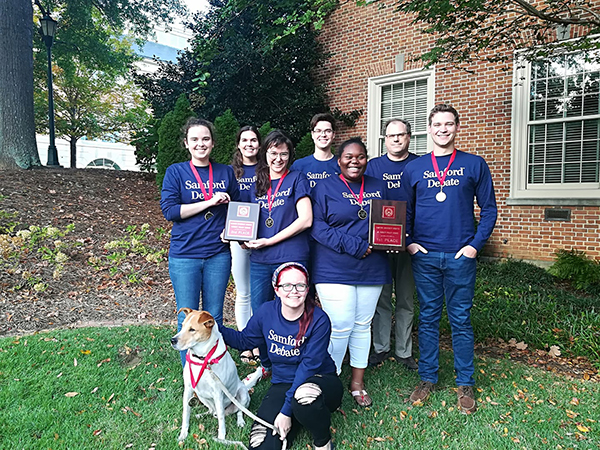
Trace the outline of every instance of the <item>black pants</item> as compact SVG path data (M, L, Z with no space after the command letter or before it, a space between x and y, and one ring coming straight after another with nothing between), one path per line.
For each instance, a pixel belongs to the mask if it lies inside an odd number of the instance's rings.
M287 437L289 448L301 426L305 427L312 435L315 446L324 446L331 438L330 432L331 414L340 406L343 393L343 387L339 378L336 374L316 375L311 377L297 389L300 390L306 384L315 384L320 389L321 393L309 403L302 404L294 397L292 401L292 427ZM257 414L261 418L272 424L279 413L285 401L285 395L292 385L287 383L272 384L262 401ZM253 449L268 450L281 450L282 442L279 435L273 435L271 430L254 421L251 432L249 447Z

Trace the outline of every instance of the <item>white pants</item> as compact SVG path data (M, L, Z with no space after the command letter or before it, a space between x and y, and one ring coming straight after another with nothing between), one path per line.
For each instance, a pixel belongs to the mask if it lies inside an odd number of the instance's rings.
M252 314L251 305L250 276L250 259L251 250L241 248L238 242L232 241L230 244L232 259L232 273L236 289L235 314L237 327L240 331L244 329Z
M367 368L371 340L370 326L383 285L351 285L322 283L315 286L323 309L328 315L332 324L332 330L329 351L336 365L338 375L341 371L342 362L348 347L350 352L350 365L354 368Z

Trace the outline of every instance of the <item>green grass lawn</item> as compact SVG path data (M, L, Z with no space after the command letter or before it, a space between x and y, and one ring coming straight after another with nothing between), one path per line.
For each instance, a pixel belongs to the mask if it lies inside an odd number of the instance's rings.
M182 376L178 353L170 347L169 341L174 331L171 327L142 326L125 328L96 328L56 331L21 337L0 339L0 449L150 449L180 449L177 440L181 423ZM367 388L374 400L374 406L363 410L356 407L349 394L345 394L342 408L345 414L335 412L333 420L334 435L338 448L409 449L538 449L599 448L600 387L597 383L573 381L506 360L479 358L476 362L476 380L480 407L476 414L467 416L457 412L451 353L442 352L439 388L425 405L415 407L404 401L418 381L418 374L405 371L392 361L386 361L383 366L366 370ZM190 434L183 448L231 448L213 442L217 427L216 419L209 417L191 417ZM227 418L227 438L247 442L251 421L242 429L237 429L234 415ZM255 412L269 382L261 382L254 393L250 408ZM293 448L309 448L310 438L302 433ZM346 368L341 376L347 386L349 374ZM245 375L246 366L239 366L240 375ZM194 412L204 412L204 407L196 407Z

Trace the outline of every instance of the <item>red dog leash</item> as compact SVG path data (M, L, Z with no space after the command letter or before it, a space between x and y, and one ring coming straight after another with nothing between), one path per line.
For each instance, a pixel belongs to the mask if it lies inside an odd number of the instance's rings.
M204 371L208 365L212 365L218 363L227 351L227 346L224 352L219 356L211 360L211 358L216 351L219 342L217 339L215 346L211 349L206 357L195 357L202 361L201 363L196 361L192 360L191 355L191 351L186 352L186 360L188 364L192 386L192 389L196 387ZM192 369L192 365L201 366L200 371L197 378L195 380Z

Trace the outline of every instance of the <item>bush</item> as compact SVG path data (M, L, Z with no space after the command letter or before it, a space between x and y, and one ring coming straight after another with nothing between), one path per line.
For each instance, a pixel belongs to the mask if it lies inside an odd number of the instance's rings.
M597 366L600 362L600 296L582 296L558 283L555 277L546 270L521 261L508 260L504 262L481 262L478 266L475 295L471 319L477 341L501 338L506 341L514 338L517 342L523 341L533 348L548 350L553 345L558 346L564 355L588 356ZM444 331L450 332L447 325Z
M310 131L304 135L296 146L295 151L296 149L296 160L313 154L315 147Z
M189 159L189 154L182 144L183 135L182 137L181 129L190 117L194 116L194 112L190 109L190 104L185 94L181 94L177 101L174 110L166 114L162 120L158 132L158 153L156 159L157 176L156 178L159 188L162 188L162 184L166 170L171 164L185 161Z
M583 290L592 293L596 293L600 292L600 264L593 260L589 259L583 251L559 249L555 253L556 257L556 261L549 270L554 275L561 279L570 281L576 289Z
M230 109L228 109L221 115L216 118L214 122L215 130L215 147L211 153L211 159L219 163L229 165L232 159L233 153L236 147L236 136L240 126Z
M259 128L259 132L260 134L262 139L264 139L274 128L272 127L270 122L269 121L265 123Z
M158 131L161 121L157 119L151 118L145 125L144 129L135 132L134 137L131 143L135 148L136 164L140 165L140 170L146 172L156 172L156 160L158 149Z

